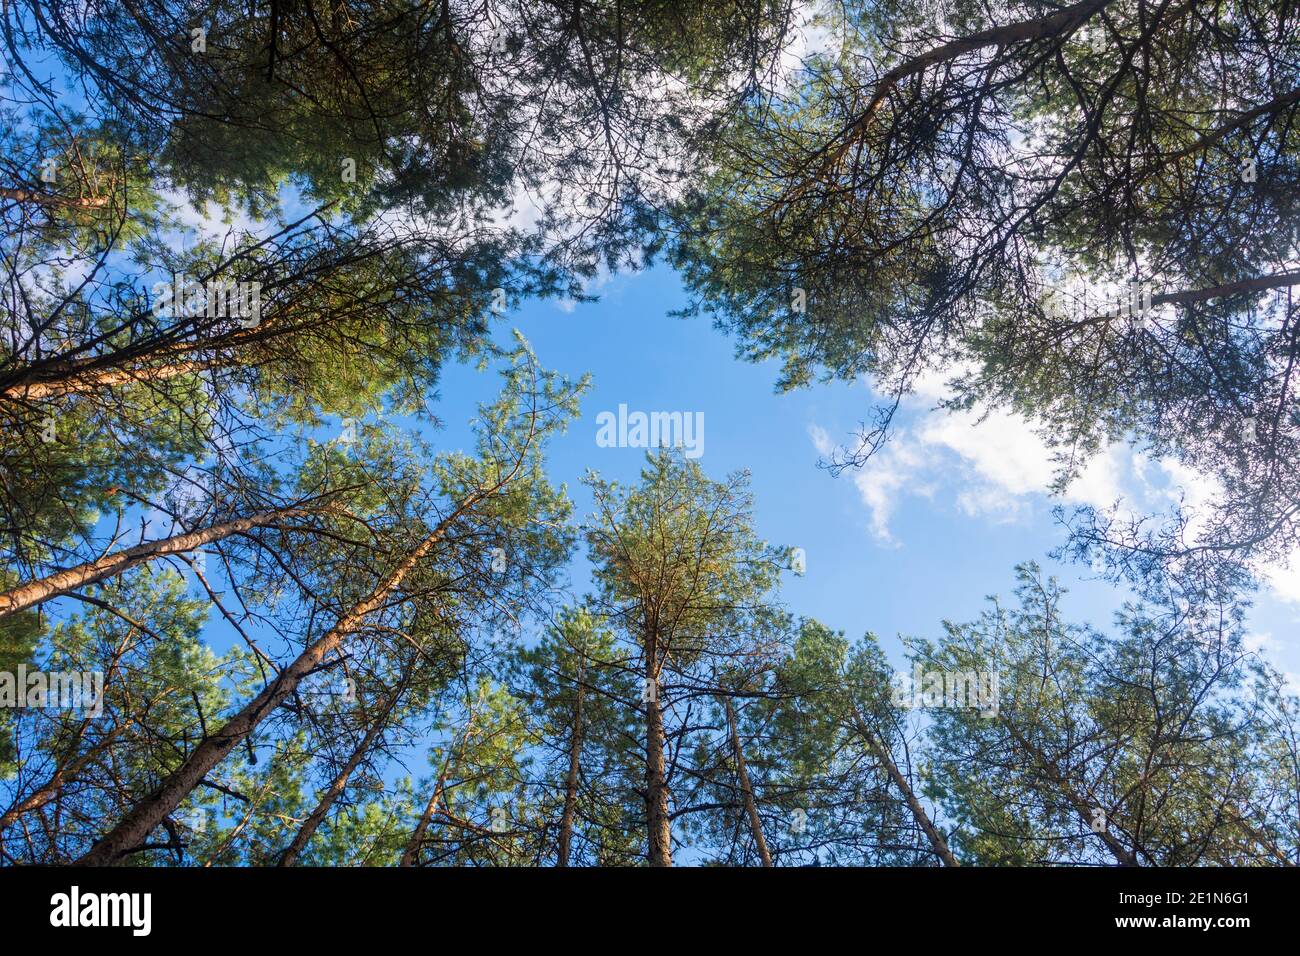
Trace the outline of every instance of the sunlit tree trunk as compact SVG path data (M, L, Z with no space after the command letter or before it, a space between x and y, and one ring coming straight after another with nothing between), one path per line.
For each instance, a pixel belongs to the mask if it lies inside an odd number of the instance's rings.
M647 728L647 784L646 797L648 840L648 860L652 866L671 866L671 823L669 815L669 795L665 767L665 752L666 740L658 686L657 649L652 630L646 645L646 660L645 677L649 700L645 701Z
M411 835L404 850L399 866L404 867L412 867L415 863L429 825L435 813L442 798L449 766L449 760L444 760L444 764L434 787L433 793L424 810L420 820Z
M40 786L27 796L18 801L0 816L0 849L3 848L3 831L25 814L40 809L54 799L65 784L75 779L87 765L110 747L129 725L124 723L115 727L92 747L74 759L56 769L44 784Z
M198 531L140 544L14 588L0 595L0 618L29 608L83 586L116 576L135 566L163 556L193 551L207 544L224 539L234 534L273 524L278 520L309 513L301 507L286 507L262 512L248 517L215 524Z
M309 645L270 684L219 730L205 739L153 794L143 800L76 862L80 865L101 866L115 863L143 841L217 765L269 715L354 632L363 624L366 617L382 606L416 566L442 538L450 526L478 497L471 496L446 518L382 580L373 591L346 614L323 636Z
M933 850L945 866L955 867L960 865L951 850L943 833L936 827L916 795L909 780L900 770L889 752L859 715L854 722L854 727L873 753L881 762L891 780L903 796L914 820L925 834Z
M744 757L738 732L734 708L729 697L724 696L723 701L729 728L740 791L758 853L764 867L771 867L773 863L764 835Z
M17 383L6 387L0 392L0 396L15 401L34 401L96 392L102 389L139 382L146 383L165 381L179 376L231 364L232 359L208 359L179 361L157 366L143 366L126 369L90 369L70 372L62 376Z
M1108 826L1099 829L1092 826L1093 816L1097 808L1079 795L1072 785L1061 775L1057 767L1008 720L1004 725L1023 753L1032 757L1043 773L1065 798L1105 846L1114 859L1122 866L1138 866L1139 862L1134 852L1127 847L1110 831Z

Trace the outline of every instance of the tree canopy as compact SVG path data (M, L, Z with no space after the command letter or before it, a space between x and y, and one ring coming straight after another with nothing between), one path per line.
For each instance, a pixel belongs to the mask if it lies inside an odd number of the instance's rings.
M1104 515L1084 515L1076 542L1081 550L1107 551L1133 578L1180 563L1238 584L1241 567L1295 550L1296 412L1293 377L1297 155L1294 123L1300 101L1295 10L1287 4L1110 2L981 4L945 0L837 6L824 14L831 40L791 87L754 100L717 138L707 178L678 206L672 253L697 294L692 306L735 334L743 357L782 362L782 388L802 387L819 378L871 377L885 401L856 442L829 462L835 468L860 466L887 440L892 414L923 372L945 373L950 407L1012 408L1030 418L1057 452L1061 479L1075 476L1104 443L1121 440L1177 459L1223 488L1205 534L1194 539L1178 519L1133 527Z
M786 0L239 2L17 0L0 6L0 826L0 864L151 866L1176 866L1300 864L1300 702L1247 638L1244 611L1258 566L1300 549L1300 411L1295 398L1300 36L1295 6L1246 0L881 0L811 6L819 46L792 66L791 43L805 9ZM502 316L529 298L590 299L600 273L642 268L659 256L678 270L692 296L686 314L711 316L750 362L776 361L782 390L866 376L883 405L829 470L859 469L889 440L893 415L924 374L946 377L948 409L1014 410L1032 421L1054 451L1061 485L1114 441L1170 457L1222 490L1205 520L1084 508L1070 515L1062 556L1098 561L1130 598L1108 623L1077 614L1060 583L1032 562L1016 567L1011 599L903 639L905 662L874 631L853 635L786 602L784 576L804 574L802 552L764 537L750 471L714 474L682 448L658 447L626 482L587 470L581 509L553 473L551 452L580 412L589 378L500 328ZM450 364L474 363L501 383L482 404L439 391ZM439 430L471 413L463 448Z

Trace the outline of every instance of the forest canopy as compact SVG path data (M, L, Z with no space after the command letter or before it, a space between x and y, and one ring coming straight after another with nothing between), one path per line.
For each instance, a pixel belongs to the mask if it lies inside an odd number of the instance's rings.
M1300 270L1300 7L1249 0L896 0L796 5L789 0L241 2L15 0L0 6L0 828L0 864L168 866L1293 866L1300 863L1300 701L1249 638L1246 614L1261 566L1300 549L1300 407L1295 396ZM1059 559L1090 562L1124 598L1107 621L1079 615L1059 579L1027 555L980 614L949 620L940 606L898 659L881 636L790 608L782 584L806 572L803 549L765 539L754 471L716 472L681 447L650 450L632 481L588 470L577 495L552 470L553 448L582 413L591 378L508 328L507 314L528 300L593 301L603 274L672 266L689 293L686 318L710 317L744 361L776 364L784 392L866 379L880 403L826 470L859 474L893 436L895 412L927 374L945 380L944 408L1023 414L1053 451L1059 489L1112 442L1173 460L1218 487L1209 515L1065 509ZM481 404L441 390L448 368L473 364L497 384ZM469 415L470 441L443 441L443 425ZM45 675L84 675L73 701Z

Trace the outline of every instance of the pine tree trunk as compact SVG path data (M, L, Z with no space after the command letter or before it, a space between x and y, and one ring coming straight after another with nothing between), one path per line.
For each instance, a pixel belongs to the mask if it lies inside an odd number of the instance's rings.
M447 528L480 496L471 496L446 518L362 601L355 606L324 635L307 647L260 693L213 735L206 738L154 793L142 801L77 861L77 865L102 866L115 864L127 853L144 842L147 837L214 768L298 687L302 680L316 669L344 640L361 626L368 615L383 605L390 595L443 536Z
M371 724L363 738L320 799L316 807L299 829L293 840L283 854L278 865L282 867L294 866L308 842L346 787L352 774L361 763L385 728L389 717L405 689L405 682L390 694L382 706L381 711Z
M13 401L33 401L70 395L92 393L106 388L140 382L160 382L185 374L230 366L236 363L239 349L292 334L304 328L281 321L265 322L253 328L240 328L211 335L125 350L121 353L77 359L53 358L19 368L0 377L0 398Z
M410 867L414 866L419 850L433 816L442 797L445 780L446 764L437 782L432 795L425 809L404 850L399 866L404 867Z
M414 866L420 848L429 825L443 796L448 775L459 759L460 749L454 749L449 751L444 759L431 797L427 804L419 822L413 831L404 850L399 866L404 867ZM468 726L460 746L462 749L468 740L470 730Z
M1032 756L1044 774L1061 792L1083 820L1092 828L1092 814L1099 808L1089 805L1061 775L1058 768L1036 747L1031 744L1016 728L1009 720L1003 724L1021 751ZM1092 829L1120 866L1139 866L1135 853L1123 845L1109 830L1108 826L1101 830Z
M53 206L66 209L97 209L106 206L109 202L110 196L96 196L72 198L64 197L21 187L0 187L0 197L18 203L34 203L44 206Z
M46 783L15 804L0 817L0 833L24 814L40 808L52 800L65 783L74 778L92 760L107 749L115 739L127 727L124 725L115 729L103 738L93 747L64 766L56 769Z
M580 770L580 759L583 735L582 712L585 677L585 656L580 665L578 679L576 683L576 695L574 721L569 750L569 765L565 788L565 799L558 841L557 866L563 868L569 865L573 827L576 813L577 793Z
M93 760L109 748L112 744L130 725L123 722L107 734L95 745L65 765L57 768L45 783L0 815L0 851L4 845L4 831L22 816L44 806L54 799L65 784L75 778Z
M655 639L647 640L645 679L653 690L653 699L646 702L647 714L647 788L646 795L649 863L653 866L671 866L671 824L669 816L669 795L665 769L665 751L666 741L657 683L658 676L656 667L657 651Z
M955 867L960 865L950 849L942 832L934 825L925 809L917 798L909 781L901 772L888 751L879 741L859 715L855 721L855 728L873 752L885 767L887 774L903 795L905 801L916 823L926 835L935 853L946 866Z
M278 520L307 513L303 508L291 507L262 512L249 517L215 524L204 529L138 545L16 587L0 595L0 618L22 611L80 587L116 576L135 566L163 556L192 551L202 546L248 530L272 524Z
M126 369L114 369L88 370L48 376L7 386L0 393L0 397L15 401L34 401L88 393L111 387L127 385L137 382L161 382L186 374L203 371L231 364L231 358L181 361L152 366L137 366Z
M48 780L26 797L19 800L0 816L0 854L3 854L4 830L24 814L40 808L51 802L68 782L75 780L90 763L106 751L137 722L137 718L124 715L112 728L87 750L57 767ZM134 624L113 653L110 664L104 676L104 687L111 686L117 677L121 658L131 640L131 634L138 626ZM85 734L94 722L93 717L81 720L67 751L74 754Z
M764 867L773 867L772 859L763 832L739 737L734 709L729 697L724 696L723 700L729 727L740 790L759 856Z

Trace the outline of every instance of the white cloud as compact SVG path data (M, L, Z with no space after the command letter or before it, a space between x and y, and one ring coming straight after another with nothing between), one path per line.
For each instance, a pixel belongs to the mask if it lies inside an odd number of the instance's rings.
M1250 632L1243 638L1243 645L1246 650L1253 652L1273 652L1279 649L1279 644L1270 632Z
M1266 564L1259 569L1261 574L1273 594L1278 600L1289 603L1300 604L1300 551L1292 554L1287 561Z
M788 87L793 84L793 79L809 58L816 54L832 54L843 42L842 31L825 22L814 22L819 6L817 2L803 2L796 5L794 20L796 24L781 55L780 65L782 85Z
M830 458L834 453L835 447L828 432L819 425L813 423L808 425L808 433L819 455L825 458Z
M243 209L220 207L211 202L204 202L201 208L193 204L185 194L178 190L165 190L160 193L161 198L172 207L171 214L176 223L205 239L218 241L228 236L243 233L258 235L267 230L270 224L250 218Z
M962 458L987 483L1015 495L1045 490L1051 482L1052 465L1047 447L1021 417L1013 413L995 411L981 422L970 412L945 413L940 411L928 414L919 429L920 438L924 443L948 448Z
M500 228L513 228L526 233L533 231L544 218L546 207L556 201L561 190L559 184L547 182L535 190L518 181L512 189L512 197L509 205L494 211L491 217L492 224Z
M1002 523L1022 520L1032 514L1035 504L1046 502L1056 470L1050 449L1022 414L998 409L981 419L975 411L936 408L949 393L946 384L961 368L932 368L918 378L903 411L914 416L853 478L870 516L873 534L881 542L895 547L901 544L891 531L891 523L905 494L941 500L940 492L948 492L950 503L967 516ZM1188 522L1188 539L1194 541L1209 519L1222 489L1217 480L1169 457L1157 459L1121 444L1109 444L1090 459L1058 500L1105 509L1117 505L1122 515L1181 507ZM1258 566L1258 571L1274 598L1300 606L1300 553L1298 549L1287 559ZM835 443L826 427L811 423L807 434L823 458L835 450Z
M958 492L956 502L959 508L969 517L984 517L999 523L1011 523L1020 519L1024 512L1024 502L1004 489L992 484L978 484Z
M967 515L1002 522L1021 520L1031 509L1033 497L1049 494L1055 471L1051 450L1022 415L998 410L981 419L972 411L950 411L932 408L921 412L911 430L899 430L853 479L871 515L873 532L883 543L898 544L888 526L903 494L934 497L941 488L949 487L954 504ZM1066 490L1064 500L1105 508L1124 498L1122 449L1112 445L1093 458ZM817 453L826 458L836 447L826 428L813 423L807 430ZM927 383L927 390L935 389L938 378Z
M948 382L954 378L976 369L972 363L958 363L953 365L943 366L929 366L912 382L913 396L930 404L935 404L949 395Z
M903 493L927 496L934 494L933 479L929 477L935 469L932 454L923 444L913 441L904 432L872 458L866 467L854 473L854 482L864 503L870 511L873 535L883 544L899 546L890 529L890 520Z

